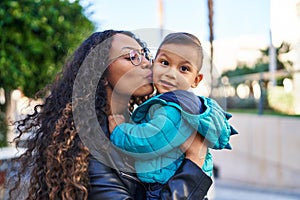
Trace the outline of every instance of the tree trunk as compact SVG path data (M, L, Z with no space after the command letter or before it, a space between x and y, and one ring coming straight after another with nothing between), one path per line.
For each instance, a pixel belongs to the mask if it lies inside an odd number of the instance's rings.
M12 146L12 141L15 135L14 134L13 128L12 124L14 119L14 112L15 108L13 107L16 105L13 105L11 96L12 92L10 91L5 90L5 101L6 99L5 106L5 110L4 110L6 118L6 122L7 126L6 133L7 144L8 146Z
M210 67L211 83L211 87L210 96L212 96L213 82L213 55L214 57L213 50L213 42L214 38L213 23L213 14L214 16L213 9L213 0L208 0L209 19L209 28L210 34L209 38L210 44Z

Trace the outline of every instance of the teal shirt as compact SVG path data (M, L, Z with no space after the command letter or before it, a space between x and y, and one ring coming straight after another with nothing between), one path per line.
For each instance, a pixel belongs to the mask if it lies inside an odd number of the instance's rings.
M236 133L227 120L232 116L225 112L214 100L204 97L197 97L198 101L201 101L205 108L203 113L194 114L183 109L182 105L192 103L197 103L187 101L182 104L166 100L161 98L162 94L150 99L138 107L133 113L131 117L132 123L122 123L115 128L110 137L112 143L136 159L135 166L138 176L143 182L154 183L154 182L165 183L172 177L184 159L184 154L180 149L180 145L184 143L192 134L196 130L207 139L209 147L215 149L231 149L229 142L230 135ZM202 170L211 176L213 167L211 153L208 151ZM195 94L183 90L184 94L193 95Z

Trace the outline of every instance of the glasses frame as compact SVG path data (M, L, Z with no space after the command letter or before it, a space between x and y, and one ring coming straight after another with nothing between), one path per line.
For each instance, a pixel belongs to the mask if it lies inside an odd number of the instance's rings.
M141 48L143 49L138 50L140 49L130 49L130 51L114 58L112 59L110 59L110 63L111 63L118 59L119 58L124 56L128 54L131 62L133 66L139 66L142 62L143 57L145 57L150 63L151 64L153 63L153 59L150 51L148 48ZM134 51L138 54L138 62L136 63L134 59L133 60L131 55L132 55Z

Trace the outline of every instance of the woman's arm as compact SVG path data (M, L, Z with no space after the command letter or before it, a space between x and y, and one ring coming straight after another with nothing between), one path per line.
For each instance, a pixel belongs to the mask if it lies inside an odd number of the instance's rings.
M123 199L142 200L146 199L145 194L145 187L133 179L131 181L126 179L133 174L127 176L124 172L124 176L120 175L117 171L105 165L94 158L93 157L90 161L89 171L90 187L88 200L109 199ZM201 169L200 167L190 160L186 158L182 164L175 174L168 182L161 191L160 195L162 200L169 199L177 200L182 199L189 199L191 200L195 199L200 200L204 198L212 182L211 178L206 175Z
M204 173L201 169L203 163L201 159L194 155L204 155L206 151L206 147L203 140L191 137L188 141L181 146L186 152L188 159L185 159L173 177L164 186L161 193L161 199L202 199L206 194L212 182L211 178ZM145 189L141 183L138 183L137 178L133 174L129 175L124 174L124 177L116 170L91 157L89 168L89 177L90 181L89 200L100 199L135 199L133 200L141 199L145 199ZM123 162L117 151L114 155L110 155L113 162ZM126 180L132 176L131 180Z
M185 152L185 158L190 160L192 161L201 168L203 166L207 152L207 145L205 142L204 137L199 134L196 132L194 132L188 139L185 143L183 143L180 147L183 152Z
M204 163L204 159L207 151L207 146L204 141L204 138L198 134L194 133L182 146L181 144L181 149L185 151L186 157L182 164L175 174L168 182L164 187L161 193L161 199L188 199L192 200L196 199L199 200L203 199L206 195L212 183L212 179L202 171L201 167L202 167Z
M137 177L131 174L122 173L118 169L114 169L104 164L100 161L91 156L89 164L89 174L90 186L88 194L88 200L110 199L121 200L125 199L130 200L138 200L136 199L142 200L146 199L145 194L146 191L144 185L138 181L137 182ZM116 162L121 162L121 159L116 152L115 156L111 155Z
M170 179L161 192L161 199L171 199L175 200L180 199L184 199L195 200L193 199L202 200L206 196L209 189L212 183L212 179L207 175L194 163L190 159L185 159L180 167L177 171L175 175Z

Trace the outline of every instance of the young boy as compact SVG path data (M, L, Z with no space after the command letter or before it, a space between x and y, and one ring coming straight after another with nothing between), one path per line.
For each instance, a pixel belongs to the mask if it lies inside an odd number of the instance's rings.
M139 179L144 182L163 186L173 175L183 161L184 155L180 147L195 131L202 135L206 140L208 147L215 149L231 149L229 142L230 135L237 133L227 121L232 116L223 110L214 100L203 97L199 97L188 91L191 87L195 89L204 76L199 73L202 66L203 56L201 44L197 37L191 34L179 32L167 35L159 47L154 63L153 70L153 79L154 85L159 94L153 97L138 107L133 113L131 117L132 123L121 123L125 121L122 115L109 116L109 128L111 132L110 138L112 143L135 158L135 166ZM202 170L211 176L213 166L210 152L207 150L204 163ZM149 195L156 195L150 192ZM156 192L160 190L160 187L154 187L159 188Z

